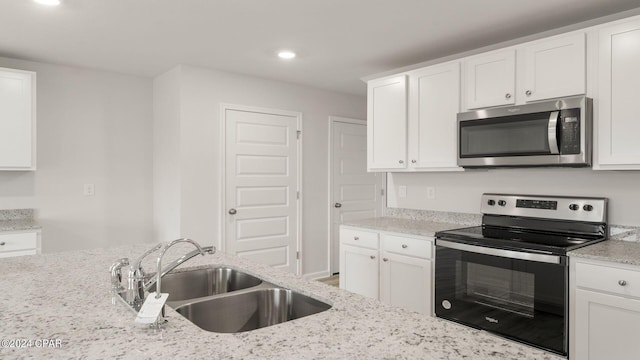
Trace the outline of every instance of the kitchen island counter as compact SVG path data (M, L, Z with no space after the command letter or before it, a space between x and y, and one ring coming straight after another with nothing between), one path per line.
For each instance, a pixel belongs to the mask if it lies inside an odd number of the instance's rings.
M331 304L332 308L324 312L262 329L234 334L218 334L202 330L168 307L165 315L169 321L159 332L134 323L135 314L111 294L108 268L115 260L124 256L134 259L152 246L144 244L108 249L89 250L0 259L0 302L4 305L0 317L0 358L75 358L92 359L102 358L144 359L159 358L220 359L526 359L563 359L558 356L446 321L388 306L377 301L317 282L304 280L297 276L224 254L198 256L184 264L181 268L226 265L260 277L269 282L295 290ZM177 246L169 250L167 259L179 256L191 249ZM18 339L31 340L22 347L8 347L9 341ZM153 272L153 258L145 260L145 270ZM55 346L42 349L42 339L48 339Z

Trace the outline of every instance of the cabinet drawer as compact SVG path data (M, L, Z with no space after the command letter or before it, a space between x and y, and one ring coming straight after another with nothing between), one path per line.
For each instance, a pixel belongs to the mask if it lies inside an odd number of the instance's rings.
M640 271L589 264L581 263L576 263L576 285L580 287L603 291L623 295L631 296L640 298Z
M340 240L342 244L344 244L374 249L378 249L378 233L374 232L366 231L358 229L346 228L340 228Z
M427 259L431 259L432 255L431 248L432 250L432 242L427 239L412 238L392 235L382 234L382 249L389 252Z
M0 234L0 257L6 257L31 254L35 254L37 245L37 232L29 232L27 233Z

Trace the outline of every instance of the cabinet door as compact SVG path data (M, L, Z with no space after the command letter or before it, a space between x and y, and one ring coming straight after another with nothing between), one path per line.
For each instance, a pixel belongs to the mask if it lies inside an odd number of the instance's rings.
M573 360L592 360L605 359L628 360L637 359L640 352L640 343L637 339L640 329L640 301L617 296L579 289L576 289L575 336L575 343L572 347L575 353L570 355Z
M30 170L35 168L35 153L33 137L35 129L35 111L33 106L35 99L35 73L8 69L0 68L0 170Z
M391 305L400 307L425 314L431 314L431 262L428 260L395 254L384 251L381 254L382 258L380 278L380 300Z
M367 148L368 170L402 169L406 168L407 148L407 83L405 75L395 77L369 81L368 85Z
M515 50L511 49L479 56L468 59L465 64L466 80L466 108L470 109L513 104L515 103Z
M409 164L410 168L422 170L463 170L457 166L457 114L460 110L460 67L459 62L442 65L434 66L417 71L409 75L410 90L409 143Z
M599 107L597 121L597 163L596 168L609 169L640 169L640 143L637 138L640 133L640 122L638 118L638 92L640 88L640 71L638 71L640 62L640 20L636 20L602 28L599 33L599 71L598 95Z
M525 102L584 94L586 90L586 64L585 33L580 33L544 41L524 47L524 84L523 97Z
M379 277L378 250L362 248L341 244L340 265L340 274L339 278L340 288L372 298L379 299Z

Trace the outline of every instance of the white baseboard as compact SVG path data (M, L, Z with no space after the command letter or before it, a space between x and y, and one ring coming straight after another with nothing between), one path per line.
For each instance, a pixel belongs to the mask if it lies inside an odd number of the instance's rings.
M315 280L330 277L330 273L328 270L324 270L326 271L322 271L313 273L304 274L302 277L306 280Z

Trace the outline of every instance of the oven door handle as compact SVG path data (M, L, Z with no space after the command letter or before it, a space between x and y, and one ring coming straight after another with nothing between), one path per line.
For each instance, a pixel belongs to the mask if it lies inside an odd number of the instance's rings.
M559 111L555 111L550 113L548 124L548 138L550 153L553 154L559 154L559 150L557 136L557 127L558 123Z
M440 239L436 239L436 246L441 246L447 248L464 251L487 255L490 255L508 258L539 262L555 264L560 264L561 262L560 256L531 253L486 247L454 242Z

